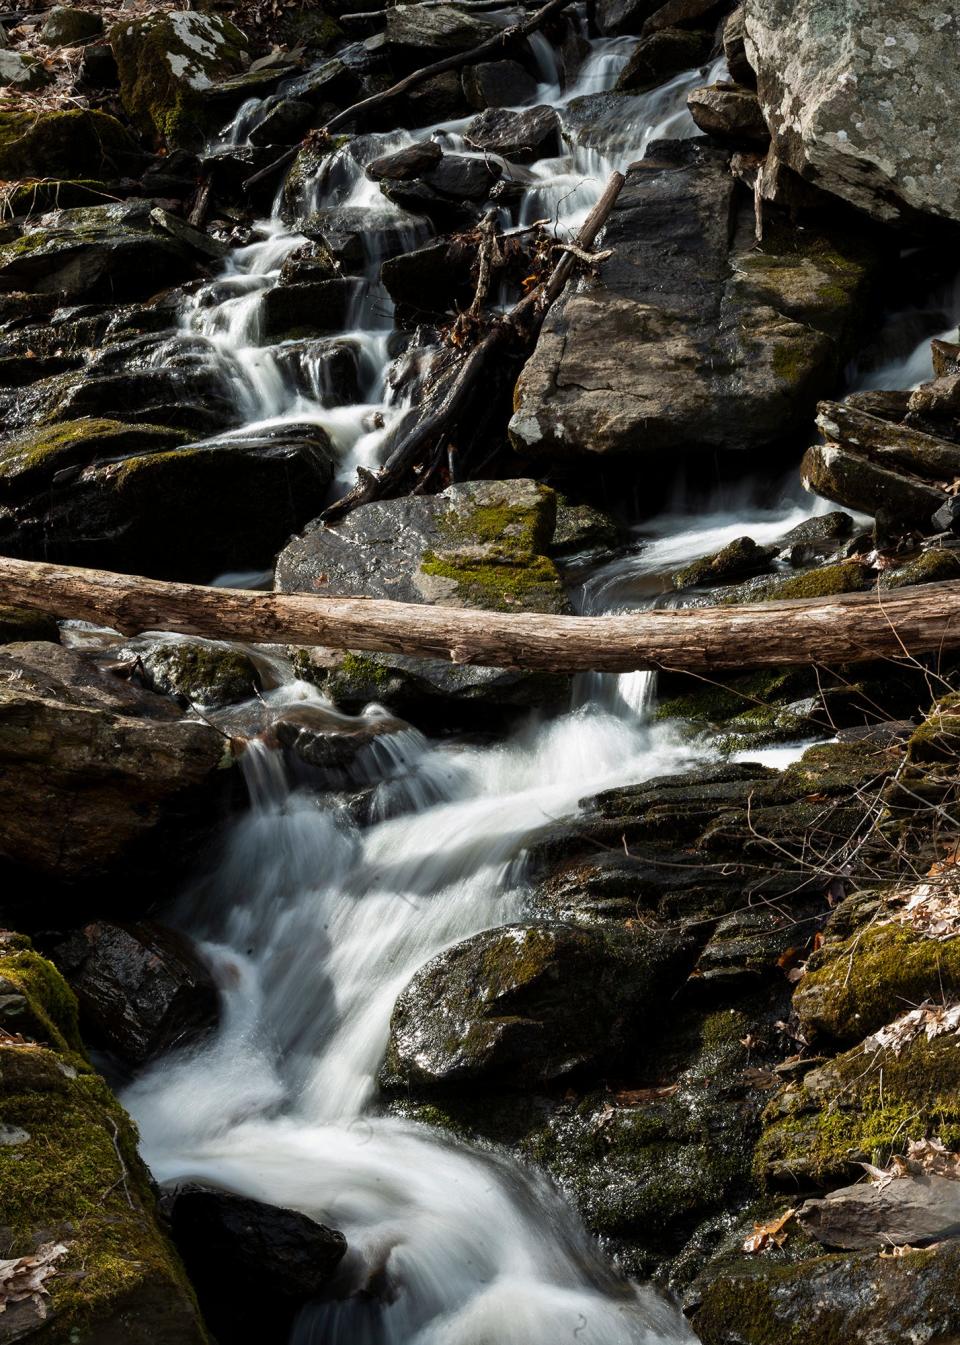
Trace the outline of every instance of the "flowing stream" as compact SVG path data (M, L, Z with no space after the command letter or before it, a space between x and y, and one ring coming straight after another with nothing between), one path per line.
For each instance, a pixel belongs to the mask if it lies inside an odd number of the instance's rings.
M227 835L218 869L181 900L182 922L201 942L223 993L219 1033L194 1052L161 1060L130 1085L123 1099L140 1125L145 1156L160 1181L200 1179L308 1214L345 1232L350 1248L338 1299L304 1309L294 1329L294 1345L652 1345L693 1339L674 1307L615 1272L545 1176L496 1151L479 1151L418 1123L378 1113L376 1083L394 1001L417 968L437 952L477 932L525 916L524 850L539 829L576 810L579 800L604 788L685 769L705 754L648 715L654 685L648 674L579 678L570 712L550 720L535 718L498 746L429 741L411 727L379 739L366 768L376 781L378 822L359 828L343 806L288 779L281 756L255 739L242 758L252 804ZM406 404L389 380L392 308L378 280L379 260L372 246L344 339L357 351L363 400L351 406L332 405L310 342L267 346L260 340L259 300L302 237L284 227L277 209L253 242L234 251L222 275L192 298L178 340L196 342L233 390L245 428L289 422L323 425L340 456L342 485L352 482L357 465L375 465L385 435ZM812 511L787 489L782 506L760 511L745 495L710 517L693 517L681 507L637 537L644 545L591 577L579 594L583 610L612 610L649 603L664 587L658 576L745 533L770 541ZM692 71L637 101L638 119L611 123L608 142L530 166L519 222L554 217L559 231L573 229L596 199L609 172L640 157L651 138L694 134L684 101L688 90L719 72ZM595 41L575 88L561 94L549 45L538 40L543 81L533 102L564 107L574 96L611 87L633 44L630 40ZM393 209L345 148L316 184L316 205L362 206L383 214ZM461 121L428 131L365 137L369 159L433 133L448 149L467 153ZM329 704L287 669L267 702ZM228 133L238 140L256 120L257 107L246 107Z

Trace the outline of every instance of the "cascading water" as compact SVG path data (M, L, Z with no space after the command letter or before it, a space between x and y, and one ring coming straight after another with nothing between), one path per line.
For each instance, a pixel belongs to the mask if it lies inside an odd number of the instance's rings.
M254 740L243 757L252 806L228 836L217 874L183 899L180 917L201 941L222 989L223 1019L218 1035L191 1054L166 1057L128 1087L124 1100L139 1122L145 1155L160 1180L200 1178L316 1217L345 1231L350 1249L336 1300L305 1309L294 1330L295 1345L551 1345L570 1338L582 1345L660 1345L692 1338L671 1306L615 1274L547 1179L500 1153L476 1151L417 1123L375 1112L376 1079L396 996L428 957L474 933L517 919L525 910L523 851L537 832L603 788L682 769L702 751L644 720L650 680L638 673L609 691L609 678L583 683L573 711L551 722L531 723L501 746L430 745L411 729L379 739L370 765L384 791L375 823L360 829L344 806L290 783L280 755ZM390 308L373 264L359 282L351 329L342 335L362 353L363 402L345 407L326 404L323 387L304 378L302 344L261 345L260 300L302 238L284 227L277 214L250 244L235 250L222 277L198 292L184 316L182 340L200 341L234 394L244 426L313 421L328 431L349 481L358 464L374 464L385 434L404 406L387 381ZM697 70L636 101L637 121L611 127L610 138L531 168L520 219L555 218L558 228L573 227L594 201L610 169L638 157L656 134L692 135L684 94L705 76ZM641 601L654 573L749 529L757 537L776 536L804 513L790 505L775 515L672 524L640 554L606 569L585 591L584 606L594 610ZM390 209L354 160L341 152L318 185L318 203ZM542 85L534 101L564 106L579 94L609 88L627 55L627 43L597 42L574 90ZM288 679L266 702L299 700L330 708L315 689ZM370 138L370 158L418 138L403 132ZM256 121L256 107L245 106L228 133L238 141ZM462 122L432 131L463 153ZM537 42L546 81L557 80L548 46Z

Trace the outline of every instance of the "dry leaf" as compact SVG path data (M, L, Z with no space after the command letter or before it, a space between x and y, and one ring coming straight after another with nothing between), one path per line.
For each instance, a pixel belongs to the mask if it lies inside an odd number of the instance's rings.
M613 1094L618 1105L625 1106L633 1106L638 1105L672 1096L678 1092L680 1087L679 1083L665 1086L628 1090L620 1090Z
M743 1242L743 1251L750 1254L755 1254L771 1246L781 1247L789 1236L786 1226L796 1216L796 1210L791 1208L778 1218L762 1224L754 1224L754 1233Z
M946 1034L960 1032L960 1003L949 1005L937 1005L927 1002L916 1009L910 1010L892 1023L882 1028L867 1038L864 1043L864 1052L869 1053L884 1049L891 1049L897 1055L922 1034L929 1041Z
M44 1282L57 1273L55 1262L68 1252L68 1247L61 1243L50 1242L42 1245L32 1254L15 1259L0 1260L0 1313L4 1312L8 1304L20 1302L28 1299L32 1300L42 1316L47 1314L42 1300L48 1293Z

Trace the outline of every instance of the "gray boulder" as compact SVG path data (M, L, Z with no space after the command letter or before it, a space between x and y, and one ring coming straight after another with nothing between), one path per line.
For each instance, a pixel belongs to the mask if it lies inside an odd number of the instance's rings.
M759 95L778 156L797 173L881 220L896 220L918 212L960 221L960 135L954 122L956 73L960 59L960 17L950 6L910 0L892 6L884 0L747 0L745 11L746 53L757 75Z
M453 4L428 7L401 4L389 7L383 41L394 62L415 69L447 56L466 51L504 30L500 25L486 16L470 14Z
M317 592L335 596L363 596L409 602L505 610L561 612L568 608L558 571L546 554L555 527L556 501L553 491L530 480L454 484L436 496L413 496L359 506L333 528L315 524L290 541L278 557L275 586L279 592Z
M739 195L724 152L701 140L657 143L644 163L632 166L605 233L604 246L614 249L597 282L569 293L548 312L535 352L521 372L509 434L517 450L528 457L570 458L590 454L646 457L692 449L747 450L788 443L813 414L817 393L828 393L856 336L876 254L863 239L811 223L801 235L771 226L763 250L753 247L752 205Z
M517 113L503 108L490 108L471 121L465 130L465 139L475 148L522 163L556 155L560 149L559 120L554 109L548 106L537 106Z
M731 82L721 82L694 90L688 95L687 106L694 121L700 130L716 139L738 145L765 146L769 140L769 134L757 95L754 90Z

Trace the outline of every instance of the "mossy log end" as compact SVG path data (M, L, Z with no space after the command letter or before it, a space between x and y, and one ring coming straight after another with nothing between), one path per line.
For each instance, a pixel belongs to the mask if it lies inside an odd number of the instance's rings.
M150 629L258 643L281 643L401 654L493 667L559 671L669 669L712 671L796 663L844 663L884 657L905 658L960 647L960 580L887 593L848 593L829 598L776 601L730 608L659 609L612 616L561 616L523 612L505 613L369 599L255 592L193 585L39 562L0 558L0 603L26 605L62 618L87 619L131 634Z

